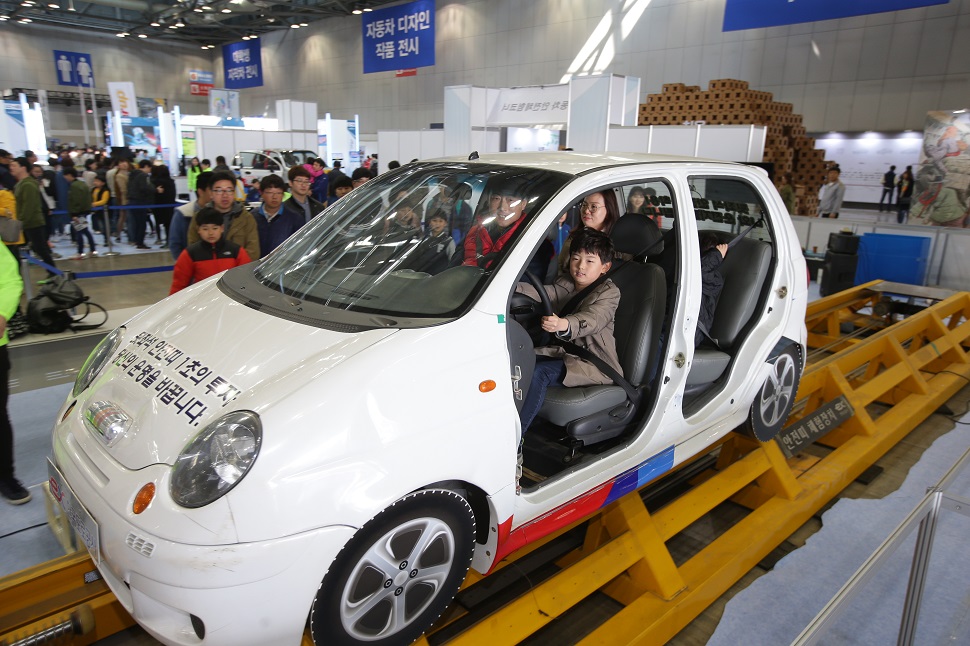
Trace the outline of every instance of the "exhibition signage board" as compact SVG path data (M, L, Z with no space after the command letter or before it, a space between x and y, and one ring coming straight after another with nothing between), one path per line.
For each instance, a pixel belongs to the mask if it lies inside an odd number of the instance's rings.
M850 3L843 0L726 0L723 31L729 31L769 27L842 18L944 4L950 0L856 0Z
M915 181L907 223L965 229L970 227L970 153L970 112L966 108L949 111L933 111L928 113L924 127L923 138L918 165L913 170Z
M214 73L200 70L190 70L189 74L190 94L196 96L207 96L214 86Z
M410 3L366 13L362 17L363 73L369 73L391 71L435 65L435 6L433 0L418 0Z
M263 86L260 42L258 38L247 41L228 44L223 46L224 87L228 89L241 89Z
M569 89L568 83L560 85L501 88L499 100L495 104L488 119L488 125L524 125L547 124L564 124L568 123Z
M95 82L91 55L86 53L53 50L54 60L57 80L59 85L75 87L79 86L86 87L93 87Z
M108 91L111 101L112 111L123 116L138 116L138 109L133 82L108 82Z
M799 452L806 446L820 439L854 415L854 409L843 394L835 399L821 405L810 415L784 429L775 439L785 456L791 458Z

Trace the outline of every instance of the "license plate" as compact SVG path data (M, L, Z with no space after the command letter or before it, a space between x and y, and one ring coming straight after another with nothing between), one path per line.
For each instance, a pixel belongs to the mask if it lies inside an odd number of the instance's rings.
M62 475L52 461L48 457L49 485L51 494L58 502L69 521L79 541L85 545L95 564L100 564L99 528L98 523L88 511L79 501Z

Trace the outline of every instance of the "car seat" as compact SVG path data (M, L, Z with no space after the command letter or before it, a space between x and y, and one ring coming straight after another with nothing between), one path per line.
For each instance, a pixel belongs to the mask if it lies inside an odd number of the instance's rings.
M716 306L714 318L709 331L711 338L717 340L717 347L712 347L707 340L696 348L687 380L688 391L717 380L728 366L739 339L740 332L747 325L755 311L772 260L772 248L767 242L743 237L727 255L719 267L724 280L724 285Z
M635 414L649 384L645 383L650 368L659 350L658 341L665 312L666 292L664 271L654 264L645 264L639 260L647 253L659 253L662 240L659 228L650 218L640 214L626 214L618 220L611 233L616 251L633 257L611 270L610 277L620 291L620 301L616 312L614 333L619 361L624 377L638 392L638 401L630 402L623 387L615 384L578 387L550 387L538 416L565 428L568 435L582 445L597 443L620 435L636 418Z

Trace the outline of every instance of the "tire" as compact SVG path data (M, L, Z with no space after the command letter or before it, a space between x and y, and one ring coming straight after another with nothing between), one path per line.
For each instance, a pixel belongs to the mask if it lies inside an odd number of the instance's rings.
M757 399L751 404L748 417L743 426L743 430L763 442L773 439L782 429L793 407L803 367L801 347L793 343L785 348L772 363L772 371L759 390Z
M454 491L436 489L418 491L407 495L367 522L342 549L325 575L312 604L309 621L313 642L319 646L362 645L383 646L410 644L431 626L452 600L464 579L472 559L476 535L474 514L466 499Z

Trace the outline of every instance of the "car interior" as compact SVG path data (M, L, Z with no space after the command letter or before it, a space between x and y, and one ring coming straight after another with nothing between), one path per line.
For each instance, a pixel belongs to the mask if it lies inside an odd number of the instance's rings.
M520 484L526 491L626 445L634 438L653 409L663 379L665 344L681 284L678 218L685 215L677 209L668 186L660 181L638 183L651 189L647 206L638 213L624 213L610 233L619 258L610 270L610 277L622 293L615 318L616 349L628 388L617 384L580 387L550 387L537 419L522 439L523 473ZM719 268L725 283L716 307L709 337L696 348L687 381L684 400L685 418L694 414L723 390L731 363L765 305L776 256L769 228L763 218L763 207L752 188L738 179L698 178L692 181L694 211L699 230L715 232L719 242L734 242ZM538 328L542 305L521 294L514 295L510 309L509 342L517 407L521 406L530 383L535 362L534 348L545 343ZM625 204L632 185L614 188L619 204ZM644 212L662 215L662 229ZM535 277L524 276L523 280L535 281Z

